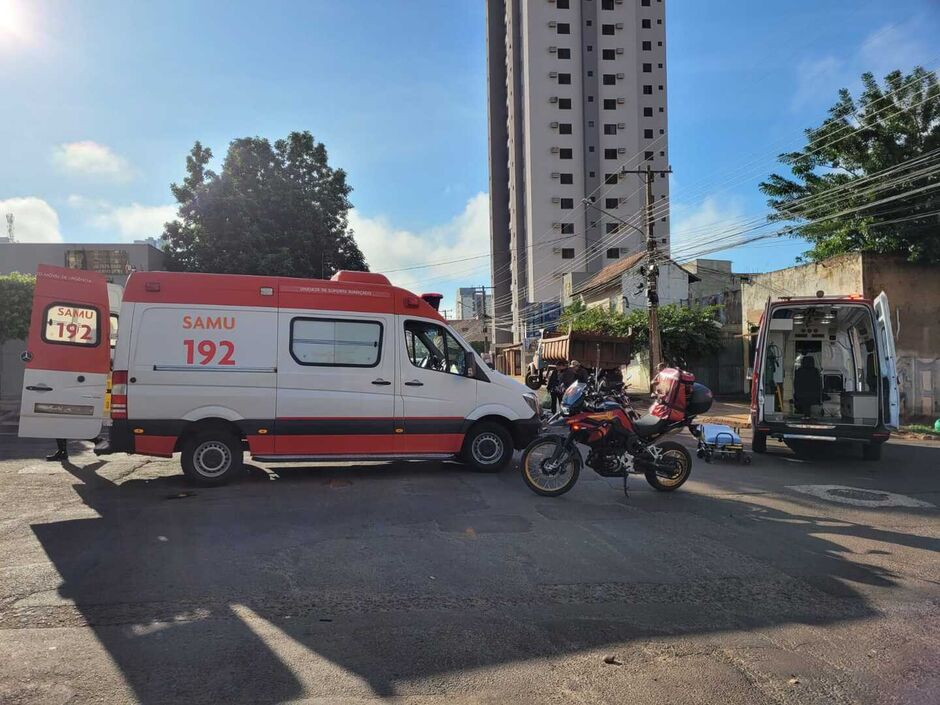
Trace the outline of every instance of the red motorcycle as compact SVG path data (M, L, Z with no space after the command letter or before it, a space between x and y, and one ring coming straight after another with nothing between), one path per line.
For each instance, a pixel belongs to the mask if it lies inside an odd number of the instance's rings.
M561 403L561 412L548 421L545 430L524 451L521 464L524 480L532 491L545 496L561 496L574 486L580 474L582 459L578 444L586 445L590 450L585 463L603 477L623 477L625 493L629 474L643 473L651 486L660 491L675 491L689 478L692 466L691 454L682 444L661 439L668 433L686 427L696 436L694 417L707 411L713 402L712 392L705 386L695 382L692 374L668 367L657 375L655 401L647 415L638 418L630 407L596 392L587 383L573 383L566 391ZM566 427L567 435L561 435L556 431Z

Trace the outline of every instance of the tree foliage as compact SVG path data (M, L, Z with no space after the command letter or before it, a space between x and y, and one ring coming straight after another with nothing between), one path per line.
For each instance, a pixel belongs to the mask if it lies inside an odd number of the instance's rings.
M163 235L170 268L176 270L327 278L338 269L367 270L367 264L348 226L349 194L345 171L330 167L325 146L307 132L294 132L272 144L266 139L257 137L236 139L230 143L220 174L208 169L212 151L196 142L186 160L187 177L181 183L170 186L179 205L178 220L166 223Z
M779 161L791 169L793 179L775 173L759 185L774 213L770 219L794 222L792 234L807 239L813 246L805 255L814 261L838 254L859 251L902 255L913 262L940 262L940 189L910 194L858 212L841 215L841 211L888 199L913 190L940 183L938 170L908 179L874 195L870 191L883 177L852 187L855 181L940 149L940 88L936 74L917 67L908 77L895 70L886 76L882 87L870 72L862 75L863 91L857 102L845 88L822 125L805 131L808 144L801 150L780 155ZM834 188L841 189L827 198L814 198Z
M0 275L0 336L0 343L10 340L21 340L27 338L30 322L32 302L35 285L35 276L14 272L8 275Z
M689 360L718 352L722 348L721 328L717 320L719 307L713 306L687 308L673 303L658 307L663 356L669 364L687 365ZM572 330L623 336L633 333L633 350L646 352L649 348L649 328L648 308L639 308L623 313L604 307L586 308L582 302L576 302L564 309L560 323L562 328L570 325Z

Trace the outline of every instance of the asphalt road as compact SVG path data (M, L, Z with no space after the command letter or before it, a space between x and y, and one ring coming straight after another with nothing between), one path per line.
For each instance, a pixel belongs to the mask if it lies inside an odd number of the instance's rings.
M84 451L63 467L39 459L53 444L0 437L0 699L1 703L361 703L384 697L407 703L898 703L940 703L940 444L889 443L879 464L834 454L802 463L778 446L749 465L697 462L691 480L673 495L658 494L637 477L626 499L619 483L585 471L578 486L562 499L538 498L525 487L516 469L493 475L478 475L454 464L425 462L344 466L253 466L243 482L217 489L192 488L179 473L177 462L119 455L100 459Z

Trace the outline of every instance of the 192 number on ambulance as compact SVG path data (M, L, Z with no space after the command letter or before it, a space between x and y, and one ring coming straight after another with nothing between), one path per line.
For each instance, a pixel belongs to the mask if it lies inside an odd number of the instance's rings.
M233 358L235 347L233 342L226 340L217 341L207 340L196 341L192 339L184 339L183 343L186 351L186 365L198 364L195 357L199 356L198 365L208 365L214 362L218 365L236 365Z

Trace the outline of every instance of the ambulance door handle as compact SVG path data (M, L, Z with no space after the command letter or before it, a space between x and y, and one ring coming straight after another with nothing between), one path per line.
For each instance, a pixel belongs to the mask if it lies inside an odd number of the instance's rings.
M383 386L391 385L391 382L380 378L377 379L372 381L373 386L374 385L378 385Z
M411 380L413 381L404 382L405 386L412 386L414 387L423 386L423 383L417 380Z
M45 385L30 385L25 387L27 390L32 391L43 392L52 391L53 388Z

